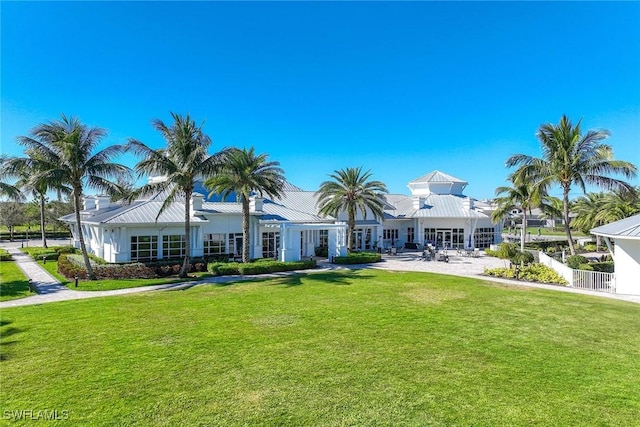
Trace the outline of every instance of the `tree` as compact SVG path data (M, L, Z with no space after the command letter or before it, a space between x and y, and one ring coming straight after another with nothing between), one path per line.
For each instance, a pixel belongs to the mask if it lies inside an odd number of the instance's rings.
M527 213L531 215L531 209L542 205L542 196L538 190L525 180L517 179L519 178L511 174L510 179L514 186L502 186L495 189L497 197L494 201L497 207L492 214L492 221L497 222L507 216L515 208L520 208L522 211L521 239L520 250L524 252L525 236L527 225Z
M316 193L320 214L337 217L341 211L346 211L348 219L347 221L348 229L347 245L349 249L353 249L353 235L355 228L356 214L359 209L366 220L368 208L373 214L375 219L382 218L385 199L388 190L383 182L375 180L369 181L372 175L370 171L362 172L362 167L338 170L329 175L332 180L324 181Z
M628 179L635 177L637 169L632 163L613 159L612 147L601 142L610 135L607 130L589 130L583 136L579 122L574 126L566 116L562 116L558 124L544 124L538 130L536 135L541 144L542 156L538 157L522 154L511 156L506 163L506 167L518 167L520 173L530 177L535 185L547 192L548 188L557 184L563 189L563 215L565 230L572 255L575 255L575 248L571 234L569 212L570 203L569 196L572 188L575 184L586 194L586 185L592 185L607 189L631 189L630 184L608 175L621 175Z
M155 150L138 140L130 138L127 149L144 158L135 166L135 170L140 176L147 175L164 176L165 179L148 183L131 193L129 200L165 191L167 195L156 217L156 221L160 216L170 205L178 200L185 202L185 258L179 276L183 278L187 277L190 261L190 220L191 216L190 207L192 194L198 177L212 175L220 168L228 150L223 150L213 155L209 155L208 150L212 140L202 131L203 123L199 127L189 115L183 116L171 112L174 122L170 126L158 119L152 120L152 126L161 133L167 144L167 148Z
M24 210L24 206L22 203L14 202L4 202L0 204L0 223L8 228L10 235L10 241L13 241L14 235L14 227L25 223L26 218Z
M23 195L19 188L5 180L12 177L5 172L6 164L9 158L5 155L0 155L0 197L6 197L11 200L18 202L24 199Z
M33 149L27 149L25 153L29 156L22 158L16 157L8 158L3 162L0 173L4 176L11 176L17 179L14 185L24 192L30 192L38 203L39 209L39 218L43 247L48 248L45 228L46 222L46 214L45 210L48 190L54 190L61 194L71 194L70 188L63 184L48 179L46 174L48 170L57 167L57 165L51 164L41 157L37 151Z
M592 228L605 224L598 219L598 215L601 210L604 203L605 195L603 192L597 193L591 192L575 200L571 204L571 210L575 215L571 222L571 227L579 230L584 233L588 234Z
M113 158L123 152L123 145L112 145L96 152L98 146L108 133L100 127L89 127L83 124L76 117L68 117L62 114L60 119L39 125L32 129L29 136L18 137L18 142L25 147L30 159L36 159L39 164L33 177L34 182L46 182L54 188L68 187L73 201L78 236L86 269L90 280L96 278L89 260L82 229L80 213L81 209L81 199L85 188L90 188L112 195L119 191L118 185L108 179L126 179L130 174L130 168L113 162Z
M249 261L250 223L250 197L256 193L261 197L268 196L272 198L278 198L282 196L285 182L284 172L279 166L279 161L268 161L268 154L255 154L255 150L252 146L250 149L231 149L223 168L204 182L205 186L214 194L221 194L224 201L233 192L242 206L242 218L243 240L242 258L245 263Z

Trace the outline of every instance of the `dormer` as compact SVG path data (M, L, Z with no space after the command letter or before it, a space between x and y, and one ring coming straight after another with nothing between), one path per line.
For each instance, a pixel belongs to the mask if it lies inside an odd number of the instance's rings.
M191 198L191 211L192 213L196 211L202 210L203 206L203 203L204 195L199 193L192 193Z
M262 212L263 208L263 206L264 198L263 198L256 196L251 196L249 201L250 211L251 212Z

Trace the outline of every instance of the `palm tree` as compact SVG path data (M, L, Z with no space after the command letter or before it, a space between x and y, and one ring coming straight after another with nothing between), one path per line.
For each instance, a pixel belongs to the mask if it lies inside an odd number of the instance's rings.
M377 180L369 181L372 175L370 171L362 172L362 167L338 170L329 175L333 180L323 182L316 194L318 198L319 214L337 217L342 210L347 212L348 235L347 248L353 249L353 235L355 228L356 215L358 210L362 211L365 220L368 208L373 214L375 219L383 217L383 212L385 196L388 192L386 185L382 182Z
M283 194L283 190L285 182L284 172L280 167L280 163L276 161L268 161L268 154L256 154L253 146L250 149L232 149L229 153L223 168L206 180L204 184L212 192L209 194L221 194L224 201L231 193L235 193L242 206L242 219L243 239L242 258L244 263L249 262L250 202L251 194L257 194L261 197L268 196L272 198L280 198Z
M24 199L23 195L19 188L14 185L4 180L11 177L11 174L6 171L6 164L9 159L6 155L0 155L0 197L4 196L11 200L18 202Z
M579 187L586 194L586 185L593 185L608 189L630 189L631 185L623 181L609 176L613 174L623 176L628 179L635 177L637 169L632 163L613 159L613 152L612 147L601 142L609 136L609 132L605 130L590 130L582 134L579 122L574 126L566 116L562 116L558 124L544 124L537 130L537 137L541 143L542 157L535 157L523 154L518 154L509 158L506 163L507 167L519 166L520 172L532 178L535 184L546 191L551 185L558 184L562 188L563 196L563 216L566 233L572 256L576 252L571 234L569 212L569 195L574 184Z
M497 197L494 201L497 207L492 214L492 221L497 222L506 217L515 208L519 208L522 210L521 243L520 245L521 251L524 251L525 236L527 225L527 212L530 216L532 208L542 205L542 198L540 193L526 181L519 180L511 174L510 179L514 186L502 186L495 189Z
M15 157L6 159L2 165L2 169L1 174L11 176L18 179L14 185L18 188L25 192L30 192L37 201L39 206L39 210L41 234L41 238L43 242L43 247L48 248L45 231L47 191L52 190L58 192L58 194L71 194L71 189L63 184L58 184L45 178L45 173L54 166L40 158L37 151L27 149L26 153L28 157L21 158Z
M96 278L89 260L82 230L80 214L81 208L81 198L85 187L112 194L118 191L118 186L108 178L126 179L130 174L130 169L120 164L113 163L112 159L123 152L123 145L113 145L96 152L98 146L107 134L106 130L98 127L89 127L83 124L76 117L68 117L62 114L61 119L36 126L28 136L18 137L18 142L25 147L31 159L38 159L37 173L32 178L33 182L46 182L54 188L68 186L73 200L77 230L84 261L89 278L93 280Z
M584 233L588 234L591 229L604 224L598 217L605 201L605 194L601 192L596 194L592 192L578 198L571 203L571 210L575 215L571 222L571 227Z
M165 176L164 180L151 182L144 185L130 194L129 200L164 191L167 195L156 217L156 221L160 216L170 205L178 200L184 201L185 209L185 258L179 274L181 278L186 278L189 270L191 245L190 238L191 198L198 177L212 174L219 168L226 154L225 150L213 155L207 153L212 140L203 132L202 128L204 123L198 126L188 115L182 116L175 113L171 113L174 122L170 126L158 119L152 120L152 126L161 133L167 144L167 148L155 150L149 147L140 141L132 138L128 140L128 150L143 158L135 167L135 171L140 175L156 175Z
M603 202L597 215L597 219L603 224L606 224L630 217L639 213L640 213L640 194L639 189L634 188L630 191L626 190L620 191L614 191L604 194L603 198Z

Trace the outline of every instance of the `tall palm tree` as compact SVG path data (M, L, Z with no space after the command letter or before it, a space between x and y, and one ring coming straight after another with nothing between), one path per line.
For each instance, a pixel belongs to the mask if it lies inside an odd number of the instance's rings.
M518 208L522 210L522 220L520 246L522 251L524 251L525 240L525 236L527 225L527 214L531 215L531 209L542 205L542 198L540 192L527 181L520 180L515 176L511 174L510 179L514 186L503 186L496 188L495 192L498 197L493 200L497 207L492 214L492 221L497 222L509 215L513 209Z
M178 200L184 201L185 209L184 221L185 225L185 257L179 276L185 279L189 270L191 245L190 239L191 199L198 177L212 174L220 167L226 153L226 149L213 155L207 153L212 140L202 130L204 124L198 125L188 114L184 116L172 112L173 123L169 125L158 119L152 120L152 126L161 133L167 144L167 148L154 150L135 138L129 138L127 149L142 157L141 161L136 164L135 171L140 175L156 175L165 176L164 180L151 182L144 185L130 194L129 200L165 191L167 195L156 217L156 221L160 216L170 205Z
M571 221L571 227L580 231L588 234L591 229L605 224L598 216L601 211L605 201L605 194L601 192L597 193L591 192L572 201L571 206L571 211L575 215Z
M366 219L368 208L373 214L375 219L383 217L385 196L388 192L386 185L382 182L377 180L370 180L372 175L370 171L363 172L361 167L338 170L329 175L332 180L324 181L317 192L319 211L320 215L338 216L340 212L346 211L348 228L347 245L349 249L353 249L353 237L357 212L359 210L363 213L363 217Z
M60 194L70 194L71 189L63 184L58 184L49 180L43 175L54 166L40 158L37 151L27 149L25 153L29 156L23 158L15 157L9 158L4 161L0 169L0 175L7 176L11 176L17 179L14 185L24 192L30 192L37 201L39 206L41 237L43 243L43 247L48 248L45 229L46 215L46 201L47 191L52 190L56 191Z
M572 256L576 252L571 234L569 212L570 201L569 196L573 185L577 185L586 194L586 185L593 185L607 189L631 189L630 184L608 175L621 175L628 179L635 177L638 169L632 163L613 159L613 150L610 146L601 142L609 136L609 132L605 130L589 130L583 136L580 125L580 121L574 126L566 116L562 116L558 124L544 124L537 130L537 137L541 143L542 157L535 157L523 154L518 154L509 158L506 163L507 167L519 167L520 172L532 178L536 184L546 191L551 185L558 184L562 188L563 196L563 216L566 233Z
M635 188L630 191L625 190L621 191L614 191L604 194L603 198L603 202L597 215L597 218L600 223L605 224L627 218L640 213L640 194L639 189Z
M252 194L257 194L261 197L268 196L272 198L278 198L282 196L285 182L284 172L280 167L280 163L276 161L268 161L268 154L255 154L255 150L252 146L250 149L231 149L223 168L204 181L204 185L214 194L221 194L224 201L231 193L235 193L242 206L242 219L243 239L242 258L245 263L249 261L250 240L250 198Z
M100 127L89 127L83 124L76 117L68 117L62 114L60 119L39 125L32 129L29 136L17 137L18 143L26 147L26 151L32 159L36 158L39 164L38 171L33 177L34 182L46 181L55 188L66 186L70 189L74 207L77 230L84 261L89 278L93 280L96 278L89 260L83 235L80 216L82 195L85 188L91 188L109 194L113 194L118 191L118 186L110 178L126 179L130 174L130 168L113 162L113 158L123 152L123 145L113 145L96 152L100 143L108 133Z

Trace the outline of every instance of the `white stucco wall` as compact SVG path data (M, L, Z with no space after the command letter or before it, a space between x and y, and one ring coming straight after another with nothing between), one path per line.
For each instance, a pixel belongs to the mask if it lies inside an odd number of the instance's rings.
M616 281L616 293L623 294L640 295L640 240L620 239L615 239L615 252L614 256Z

